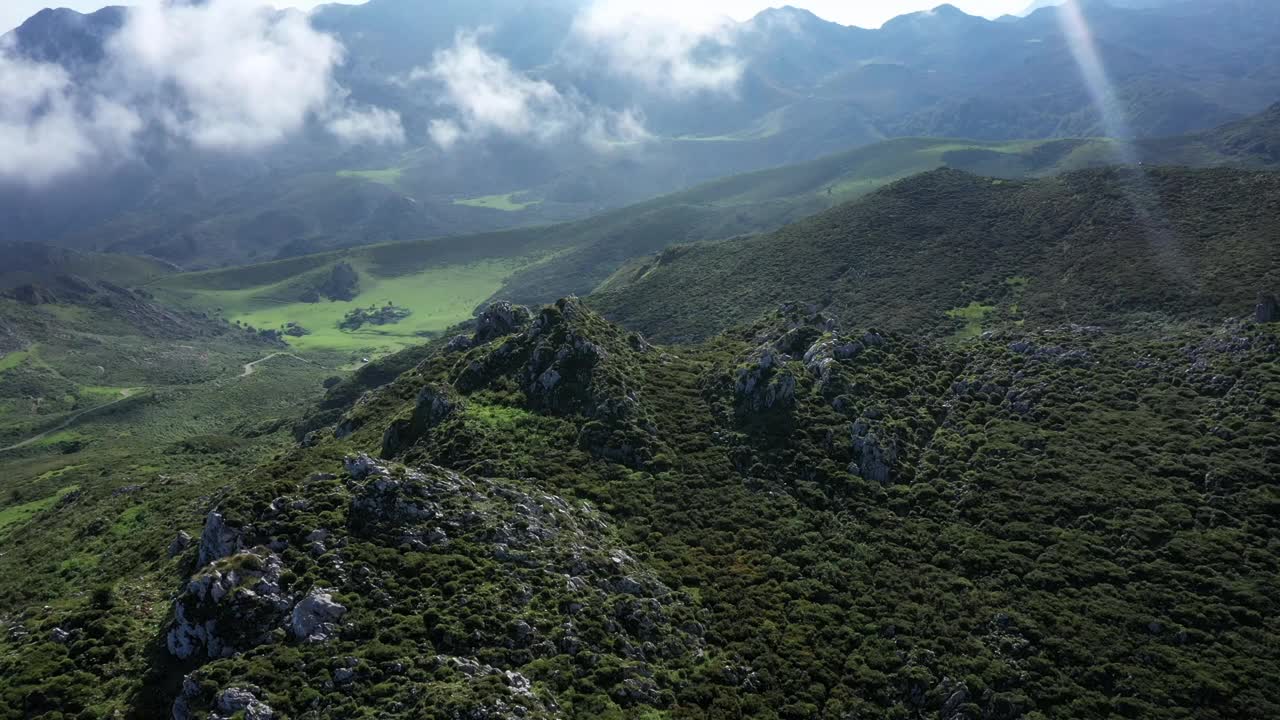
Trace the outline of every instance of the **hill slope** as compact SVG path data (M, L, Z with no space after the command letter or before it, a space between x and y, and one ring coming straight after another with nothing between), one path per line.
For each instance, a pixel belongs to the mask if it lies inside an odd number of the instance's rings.
M125 525L102 534L104 568L76 570L83 582L108 584L85 598L68 598L62 583L10 583L15 573L0 573L0 597L15 610L0 641L0 694L10 717L92 709L147 717L235 709L279 716L459 718L868 717L1018 718L1023 717L1263 718L1275 714L1276 571L1277 376L1275 328L1233 323L1211 328L1166 327L1157 338L1070 327L1033 329L960 347L849 326L793 306L697 347L660 349L568 300L535 314L500 306L483 315L466 343L435 343L422 362L383 388L349 404L342 417L215 496L192 497L207 476L114 498L94 484L86 499ZM52 576L79 548L42 539L95 536L85 507L69 502L25 521L26 541L0 557L0 567L26 567L24 577ZM201 539L164 557L165 493L180 493L181 523Z
M1155 169L1081 171L1043 180L1004 182L944 169L901 181L879 192L765 236L672 249L626 268L591 300L602 311L626 325L665 338L703 337L748 319L787 299L829 306L842 318L900 330L946 332L958 330L989 313L1006 321L1108 323L1144 313L1183 318L1206 314L1243 314L1261 289L1280 285L1280 252L1271 236L1280 216L1280 175L1255 171Z

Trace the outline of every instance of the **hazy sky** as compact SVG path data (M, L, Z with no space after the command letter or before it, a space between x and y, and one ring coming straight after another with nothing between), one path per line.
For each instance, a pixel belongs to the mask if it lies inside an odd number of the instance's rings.
M788 0L699 0L695 3L685 0L648 0L644 4L649 7L668 6L673 13L679 13L681 8L695 6L701 9L714 9L739 19L745 19L767 7L788 4L809 9L815 13L833 21L866 27L877 27L889 18L903 13L928 9L940 4L943 0ZM50 0L0 0L0 33L12 28L41 9L50 5ZM953 4L972 14L993 17L1003 14L1021 12L1031 0L950 0ZM107 4L134 4L128 0L106 3L101 0L62 0L58 5L90 12ZM322 3L308 0L275 0L276 5L308 8Z

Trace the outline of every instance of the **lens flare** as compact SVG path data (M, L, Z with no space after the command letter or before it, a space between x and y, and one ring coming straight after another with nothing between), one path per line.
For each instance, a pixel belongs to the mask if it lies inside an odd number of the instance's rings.
M1178 240L1161 206L1159 196L1149 181L1134 142L1134 136L1108 73L1093 32L1078 0L1069 0L1058 9L1058 20L1070 51L1079 69L1088 93L1100 116L1110 147L1115 154L1117 163L1131 169L1120 176L1121 189L1134 210L1136 218L1157 261L1170 279L1198 290L1200 283L1181 252Z

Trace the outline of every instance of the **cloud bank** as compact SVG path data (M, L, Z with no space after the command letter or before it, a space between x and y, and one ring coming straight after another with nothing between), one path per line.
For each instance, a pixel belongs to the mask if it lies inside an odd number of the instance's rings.
M634 0L596 0L579 14L574 24L574 37L591 51L591 57L603 57L607 71L642 83L649 91L679 94L734 91L742 77L745 65L733 52L737 25L731 18L691 2L678 6Z
M200 3L170 3L154 0L131 10L123 27L106 42L106 59L97 77L77 87L61 66L19 59L13 48L0 48L0 149L0 177L43 184L90 164L126 157L138 132L154 126L172 139L202 150L237 152L258 150L285 140L314 120L343 142L403 143L404 131L398 114L384 109L354 107L332 77L345 52L337 39L313 29L303 13L274 11L252 0L210 0Z
M101 96L77 97L71 78L64 69L56 65L30 62L17 57L10 48L0 47L0 179L15 178L31 184L43 184L106 156L116 155L127 150L134 136L143 126L142 120L125 106Z
M478 32L465 32L458 35L453 46L436 53L430 67L416 69L406 81L413 83L428 81L439 87L438 103L452 110L453 118L432 120L429 127L430 138L442 148L449 149L464 141L479 141L496 135L545 143L575 134L594 149L604 150L649 139L638 113L632 110L616 111L595 107L573 92L563 92L551 83L516 71L506 59L488 51L480 45Z

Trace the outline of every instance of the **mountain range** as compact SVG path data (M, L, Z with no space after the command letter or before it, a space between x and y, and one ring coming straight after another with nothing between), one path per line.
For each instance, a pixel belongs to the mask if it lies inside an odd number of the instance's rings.
M207 0L36 15L0 48L0 121L0 179L0 720L855 720L1263 720L1280 716L1280 172L1280 14L1270 0L1080 0L987 22L946 5L868 30L840 26L788 7L741 22L676 23L660 13L609 14L586 0L380 0L301 13Z
M616 68L626 37L584 35L584 4L571 2L434 3L376 0L362 6L323 6L308 21L348 49L333 77L351 101L393 110L402 120L406 144L398 147L338 143L313 127L264 152L212 152L146 134L124 164L87 168L38 189L10 181L0 194L1 241L47 241L75 248L154 255L191 269L264 260L374 242L418 239L572 219L724 176L813 158L892 137L945 136L987 141L1104 136L1120 131L1142 137L1171 136L1208 128L1257 112L1280 96L1272 38L1280 17L1273 3L1227 0L1136 9L1099 2L1082 5L1091 45L1099 55L1122 128L1108 127L1077 64L1078 44L1060 9L1048 8L1012 22L989 22L947 6L897 18L878 30L843 27L794 8L775 9L692 40L687 54L635 63L639 72ZM128 21L128 10L109 8L90 15L48 10L32 18L7 39L22 58L65 66L87 88L108 69L112 33ZM432 135L432 127L476 125L478 109L450 104L450 84L478 66L486 66L493 93L544 94L546 103L521 106L541 126L597 122L615 137L603 146L580 141L585 124L559 135L534 137L528 130L470 129L486 135L444 147ZM677 93L653 80L692 66L696 83ZM633 113L636 127L620 128ZM592 70L614 67L605 78Z

